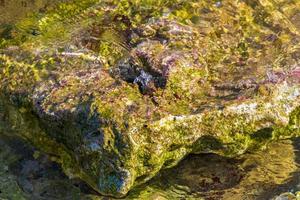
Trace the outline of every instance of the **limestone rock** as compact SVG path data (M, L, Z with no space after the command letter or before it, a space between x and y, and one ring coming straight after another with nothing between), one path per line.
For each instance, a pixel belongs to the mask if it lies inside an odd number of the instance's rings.
M217 6L207 1L200 3L187 3L183 7L176 1L169 5L171 14L166 15L158 9L159 5L149 4L149 17L138 3L133 3L130 8L136 10L129 12L125 4L112 1L107 3L72 4L76 9L64 16L65 12L53 11L33 23L41 34L29 36L22 39L22 45L16 41L5 41L6 47L1 50L0 61L0 101L4 106L3 127L12 129L20 136L26 139L42 150L55 156L68 175L80 177L101 194L119 197L126 195L130 189L152 178L162 169L174 166L189 153L215 153L231 157L264 146L271 140L299 136L300 90L299 27L291 25L263 3L270 1L256 1L252 4L247 1L236 2L226 1ZM200 19L179 14L194 6L200 13ZM263 22L257 12L265 13L266 17ZM139 12L142 19L136 19ZM71 20L76 16L76 24ZM19 47L11 46L18 43Z

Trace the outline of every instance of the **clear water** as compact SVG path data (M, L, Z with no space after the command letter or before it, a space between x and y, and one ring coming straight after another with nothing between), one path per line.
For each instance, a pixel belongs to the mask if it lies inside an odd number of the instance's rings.
M226 200L237 199L249 200L254 199L271 199L275 196L283 192L300 190L300 139L272 142L267 149L254 153L246 154L234 159L225 158L220 156L210 154L194 155L190 155L185 159L176 167L162 172L154 179L130 192L127 199L202 199L215 200L222 199ZM44 155L25 142L17 138L7 136L11 133L0 133L0 199L100 199L104 198L99 196L86 185L79 180L68 179L62 172L59 166L52 161L50 156ZM0 0L0 32L3 38L5 35L5 31L8 27L24 17L29 13L36 12L44 12L57 1L35 0ZM300 25L297 21L295 23L298 29Z
M230 159L211 154L195 155L190 155L180 163L177 167L161 172L161 174L149 182L131 191L126 199L200 199L217 200L222 199L226 200L237 199L250 200L255 199L260 200L271 199L275 196L288 191L296 191L300 189L300 139L295 139L271 143L267 149L262 151L250 154L246 154L238 158ZM99 196L81 181L67 178L63 173L59 165L52 161L50 156L45 155L35 149L27 143L17 138L12 137L7 134L1 133L0 140L0 199L54 199L100 199L105 198Z

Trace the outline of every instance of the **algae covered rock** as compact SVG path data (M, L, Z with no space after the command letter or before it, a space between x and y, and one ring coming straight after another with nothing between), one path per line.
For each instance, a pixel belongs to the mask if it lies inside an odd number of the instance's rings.
M43 16L34 16L16 24L15 38L3 42L0 58L0 100L3 110L1 128L12 129L20 136L26 139L42 150L54 156L70 177L79 177L101 194L119 197L126 195L130 189L145 182L153 177L162 169L174 166L189 153L215 153L231 157L264 146L271 140L299 136L300 90L299 25L293 22L297 17L296 12L300 7L298 3L290 2L284 11L276 9L278 5L268 1L223 1L217 4L207 1L193 1L189 2L173 1L106 1L100 2L89 0L70 3L63 3ZM28 30L34 30L34 34L28 34Z

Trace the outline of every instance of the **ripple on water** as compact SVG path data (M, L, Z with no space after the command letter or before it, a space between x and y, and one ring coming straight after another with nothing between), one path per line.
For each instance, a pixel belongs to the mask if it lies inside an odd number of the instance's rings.
M238 158L232 159L212 154L194 155L190 155L177 166L171 169L165 170L157 177L145 184L131 191L126 199L190 199L225 200L240 199L251 200L256 199L260 200L270 199L275 196L288 191L295 191L300 190L300 172L298 168L300 161L300 139L290 141L290 140L275 142L269 145L267 149L254 153L250 153L243 155ZM83 183L77 180L70 180L64 175L59 166L53 162L51 157L38 153L33 147L21 140L0 135L0 198L9 199L100 199L104 198L96 196L94 192Z
M290 140L275 142L269 145L267 149L254 153L245 154L235 159L231 159L212 154L200 155L190 155L185 159L176 167L163 171L160 175L144 185L140 186L132 191L126 199L200 199L217 200L222 199L226 200L239 199L247 200L258 199L268 199L287 191L300 190L300 173L299 169L300 159L300 138L292 141ZM51 157L41 154L38 156L33 156L35 149L28 144L16 138L5 137L0 135L0 199L13 199L11 200L33 199L97 199L102 197L96 197L94 192L81 182L77 180L70 180L63 174L59 166L51 161ZM10 25L16 22L17 19L34 10L38 10L41 12L49 6L49 2L57 2L55 1L42 0L38 1L0 0L0 33L6 36L11 28ZM290 16L288 17L298 32L300 29L300 15L295 6L290 8ZM206 22L201 21L197 15L193 21L201 23L206 26ZM216 7L222 7L222 1L216 1ZM30 4L29 2L39 2L39 4ZM0 107L0 123L1 121L1 105ZM9 9L11 12L4 12Z
M300 147L298 144L300 140L299 139L292 141L288 140L271 143L268 148L259 152L246 154L235 159L231 159L212 154L200 155L193 155L189 156L176 167L162 172L160 176L151 181L146 187L141 187L130 194L128 199L141 199L142 196L145 199L176 199L180 198L189 199L200 199L217 200L222 199L226 200L237 199L263 199L261 200L269 199L283 192L289 191L294 189L300 181L298 178L300 174L298 168L300 155L299 151Z

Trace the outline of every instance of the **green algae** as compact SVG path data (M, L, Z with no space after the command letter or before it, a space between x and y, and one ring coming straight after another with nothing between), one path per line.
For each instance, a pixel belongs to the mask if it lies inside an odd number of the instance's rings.
M77 181L68 179L61 171L54 162L55 157L47 156L42 152L38 152L29 144L25 141L12 135L12 133L7 130L3 133L1 129L1 149L0 153L1 165L1 171L0 175L1 183L0 187L1 191L0 198L3 199L83 199L85 195L76 186Z
M208 198L221 199L225 200L234 198L239 199L271 199L275 196L288 190L293 191L297 191L297 189L293 190L294 186L296 189L299 182L298 177L299 171L297 167L298 159L298 138L294 141L286 140L273 142L269 143L267 148L263 150L245 154L237 157L234 159L230 159L210 154L193 155L186 158L174 168L162 171L158 176L147 183L132 190L126 199L175 199L179 198L192 199L204 199Z
M256 23L259 17L254 9L245 2L231 3L227 1L221 2L226 9L236 9L237 17L231 16L221 8L210 2L152 1L110 1L97 4L93 1L76 1L61 4L55 9L42 16L34 16L21 21L18 25L21 35L5 45L22 43L21 48L14 52L12 56L1 56L1 66L0 70L1 89L18 108L9 107L9 123L22 129L20 134L47 152L62 156L58 159L67 173L79 176L100 192L109 195L125 195L130 188L141 184L153 177L163 168L172 167L190 152L212 152L231 157L265 145L271 139L298 135L299 125L299 114L294 110L290 117L290 124L287 123L289 113L297 107L297 88L279 83L269 88L277 94L269 94L267 85L260 86L259 92L252 88L242 92L245 102L238 100L233 90L242 90L238 88L230 88L226 82L237 83L237 79L248 77L264 81L267 72L266 65L288 72L297 61L288 57L283 59L290 63L285 66L283 61L277 62L285 50L295 51L286 44L298 39L296 27L287 28L289 24L281 13L275 12L272 6L266 9L266 22ZM87 55L95 55L100 59L105 58L106 69L102 70L98 66L86 67L92 65L89 56L77 56L73 59L65 59L63 55L69 55L64 46L69 43L76 45L75 40L84 37L84 30L91 28L112 23L116 31L129 31L144 25L148 26L148 18L159 19L164 14L169 19L181 22L172 24L182 30L183 34L172 35L172 29L164 27L153 28L154 32L169 40L168 44L148 49L155 59L145 62L143 69L153 72L159 72L161 66L155 62L165 55L164 50L182 51L187 55L174 65L175 69L171 69L166 87L157 90L150 96L142 95L135 84L113 79L105 70L113 67L121 57L131 57L130 49L120 47L125 40L115 41L116 37L107 38L107 28L100 28L99 37L101 41L96 48L86 45L91 51ZM94 152L83 148L77 150L90 131L103 134L103 152ZM194 16L189 16L188 11L192 7L196 12L205 10L212 15L207 17L215 20L215 25L211 24L198 34L194 35L207 21L191 25ZM26 61L13 60L20 52L28 52ZM216 82L221 84L217 88L225 88L224 93L211 91ZM191 48L201 52L196 56L200 63L192 64L196 59L192 57ZM61 119L64 123L64 128L52 118L53 114ZM257 1L263 9L271 1ZM34 56L33 50L39 49L42 58ZM99 116L96 127L89 128L94 122L95 116ZM214 138L208 142L200 138L207 136ZM265 128L275 130L272 134L264 132ZM34 103L40 103L39 109L33 109ZM74 172L68 172L74 166L79 166ZM227 98L232 96L234 101L227 103ZM38 33L28 36L28 30ZM23 124L17 125L18 120L24 120ZM81 165L79 160L84 160L87 164ZM88 110L88 118L85 113L80 110ZM97 25L92 24L101 18ZM54 53L58 49L61 55ZM102 163L102 169L97 166Z
M12 163L18 158L10 155L9 148L1 148L1 152L0 150L1 155L0 160L1 158L0 175L0 182L1 180L0 189L1 192L0 197L2 199L22 200L26 200L28 197L18 186L17 182L15 181L16 177L8 173L9 168L8 166Z
M268 145L268 149L249 154L243 155L234 160L213 155L194 155L187 158L175 168L163 171L160 175L146 184L138 187L130 192L126 199L172 199L176 198L195 199L203 199L210 197L221 199L270 199L274 196L289 190L297 185L299 171L296 166L297 162L299 145L298 140L292 141L283 141L273 142ZM4 166L3 171L0 176L3 180L9 180L4 177L11 177L11 181L7 181L7 185L1 185L1 198L8 199L13 199L14 194L22 194L15 199L29 199L32 197L43 197L34 195L41 194L47 190L45 198L62 199L70 198L75 199L105 199L105 197L96 196L85 190L77 191L66 177L59 177L59 181L53 180L53 175L57 177L57 173L48 167L43 173L52 175L42 179L37 177L30 179L31 183L35 183L35 181L41 185L48 184L49 187L39 190L39 186L35 188L33 193L24 191L24 185L20 184L14 184L21 180L15 176L17 172L11 170L11 166L23 162L28 159L35 159L23 152L26 148L18 143L19 146L14 146L8 141L16 141L16 138L6 139L1 135L1 163L11 163L8 168ZM55 190L55 183L59 186L56 190L56 193L50 192ZM69 190L64 190L63 194L57 192L67 188ZM34 158L42 157L41 153ZM297 182L290 182L293 178ZM16 149L21 148L19 153ZM201 184L202 181L207 184ZM285 149L284 153L281 149ZM255 167L252 166L256 163Z

